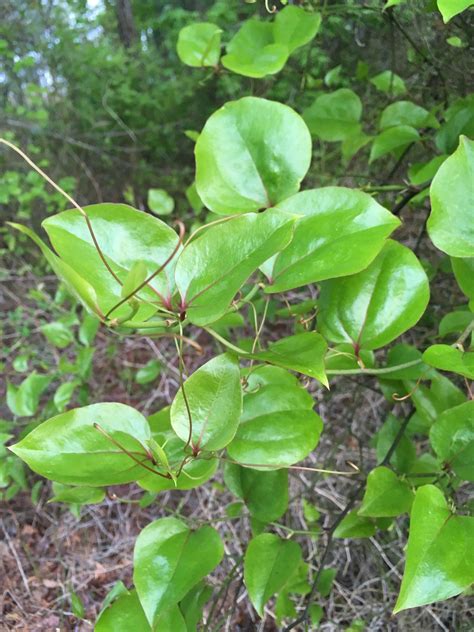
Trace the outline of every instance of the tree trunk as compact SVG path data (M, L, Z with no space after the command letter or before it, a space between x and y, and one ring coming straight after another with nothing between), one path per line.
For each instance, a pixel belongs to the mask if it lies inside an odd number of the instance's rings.
M134 22L132 9L130 0L117 0L116 5L116 11L118 23L118 31L120 39L125 48L129 48L135 41L137 37L137 34Z

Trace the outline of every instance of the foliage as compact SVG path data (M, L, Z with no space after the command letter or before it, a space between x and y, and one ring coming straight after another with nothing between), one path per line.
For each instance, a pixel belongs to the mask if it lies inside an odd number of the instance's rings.
M372 74L362 65L353 82L339 69L318 82L311 69L315 38L342 32L340 16L315 12L312 2L284 7L273 16L252 16L235 29L240 8L225 14L218 1L201 22L193 11L166 8L158 17L136 13L150 45L167 19L169 40L157 47L190 67L183 85L165 66L166 89L157 83L135 108L134 85L141 60L151 64L151 54L135 59L131 42L118 51L110 39L101 49L79 24L82 61L93 59L96 70L116 73L118 59L127 71L111 75L110 84L125 78L120 90L102 96L104 109L130 140L145 111L155 121L172 110L188 131L165 161L195 140L195 183L188 167L157 183L148 181L148 165L163 159L177 134L171 130L160 148L148 138L134 155L133 191L121 184L127 203L100 203L66 209L58 187L50 202L56 212L42 221L50 246L32 228L14 221L8 230L32 239L68 293L55 305L61 314L39 328L56 353L74 352L76 361L30 371L28 352L15 357L15 371L28 374L20 385L8 384L7 404L15 418L36 416L43 392L56 382L53 400L8 448L37 473L53 482L53 500L75 507L102 502L107 486L135 483L148 494L204 486L220 470L228 490L242 501L227 508L227 518L244 513L251 521L253 536L239 561L250 601L261 618L273 597L276 618L292 627L324 616L317 599L327 597L337 570L323 568L333 538L367 538L391 526L393 519L410 520L405 569L394 613L458 595L474 582L472 547L474 520L463 490L473 479L473 402L468 380L474 378L472 278L474 247L472 222L473 96L419 105L406 99L406 82L391 69ZM226 548L217 527L172 515L151 522L139 533L134 550L134 588L115 591L95 624L97 630L194 630L213 591L205 579L221 562ZM323 420L314 410L312 378L330 389L334 379L346 375L372 377L390 402L410 400L412 406L402 421L390 414L373 440L378 462L367 472L357 466L342 472L302 465L324 435ZM171 404L147 418L132 406L114 402L90 403L87 387L98 326L102 335L143 336L171 339L175 344L179 386ZM335 522L326 529L326 551L316 572L306 563L305 536L319 538L319 511L305 500L306 533L276 531L290 503L287 474L296 469L356 478L355 491ZM444 260L468 300L441 321L429 302L435 272L414 248L399 242L400 212L410 203L418 213L429 196L431 209L426 228L433 245L448 256ZM357 160L370 176L367 186L335 186L311 168L311 160L324 161L329 142L340 170ZM92 84L81 64L68 69L69 47L80 54L60 3L56 18L64 30L56 66L72 86ZM201 112L191 120L182 112L200 90L199 81L211 82L220 96L199 133ZM0 482L13 495L28 486L21 461L1 449ZM434 320L436 334L415 345L394 342L426 318ZM95 121L94 103L100 93L96 77L87 100L78 95L79 127ZM214 340L211 355L189 376L187 362L204 334ZM4 201L22 204L23 175L7 171ZM289 67L304 49L299 99L288 98ZM398 24L397 3L389 1L384 9L367 8L367 19ZM164 368L155 361L144 365L134 378L138 384L154 383ZM407 174L409 184L393 185L391 179L410 150L418 157ZM262 80L259 96L242 95L242 76ZM283 335L276 340L269 324L276 313L286 322ZM371 186L380 164L393 165L386 182ZM9 422L1 424L2 447L17 434ZM459 13L447 2L437 4L446 22ZM250 323L255 331L249 345L237 328ZM295 611L294 595L304 595L305 608ZM397 199L391 213L384 204L390 191ZM383 99L372 109L367 94ZM194 211L179 213L186 198ZM42 197L41 178L32 198ZM227 53L221 57L221 38L225 38ZM348 2L347 11L366 9ZM78 407L68 408L79 390ZM36 217L18 215L36 225ZM112 139L114 151L125 149ZM171 215L176 224L159 219Z

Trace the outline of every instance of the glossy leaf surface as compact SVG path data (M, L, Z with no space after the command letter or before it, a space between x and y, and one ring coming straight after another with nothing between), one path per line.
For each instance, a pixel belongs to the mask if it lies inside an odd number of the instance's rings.
M281 210L301 216L295 226L294 237L288 246L276 256L271 269L271 284L266 291L273 292L284 291L315 282L356 273L366 268L382 248L385 240L400 224L399 220L366 193L342 187L326 187L318 189L300 192L278 205Z
M250 275L265 261L288 244L293 232L294 218L288 214L272 208L264 213L238 216L220 224L212 226L188 245L180 256L176 268L176 282L189 320L196 325L205 325L217 320L224 315L235 295Z
M263 616L264 604L276 593L281 590L300 564L302 558L301 549L296 542L289 540L284 540L273 534L261 534L253 539L249 544L244 559L244 580L251 600L259 615Z
M46 478L66 484L101 486L127 483L138 479L145 470L114 444L113 440L117 441L127 450L133 453L139 452L143 461L145 452L143 445L150 439L151 435L147 421L139 412L128 406L117 403L103 403L70 410L46 421L37 427L18 443L11 447L12 451L25 461L29 467ZM112 441L97 429L93 424L98 424L108 434Z
M416 256L407 248L396 242L389 240L380 253L367 269L351 277L325 282L322 287L320 301L320 314L318 321L321 332L326 338L337 343L350 342L357 347L367 349L375 349L386 345L415 324L424 312L429 298L429 288L427 276Z
M191 531L183 521L175 518L164 518L153 522L141 531L136 541L134 552L134 583L148 621L152 625L156 623L162 613L178 603L192 587L215 568L221 560L224 552L222 543L218 534L213 528L207 526Z
M253 97L245 97L239 100L227 103L208 119L195 146L196 164L196 185L199 196L210 210L223 215L253 211L270 207L298 191L301 181L308 170L311 158L311 140L309 132L302 118L288 106L267 100Z
M436 454L457 476L464 480L474 481L474 401L469 401L453 408L446 410L437 418L430 431L430 442Z
M184 391L190 411L192 422L191 445L194 449L211 451L223 448L232 440L236 432L242 408L242 393L239 366L236 358L228 353L214 358L194 372L184 383ZM171 406L171 425L180 439L187 442L190 432L190 421L188 411L182 389L180 388Z
M358 511L359 516L371 517L375 518L382 517L394 517L409 511L413 501L413 493L407 483L400 480L394 472L386 467L377 467L369 473L367 480L367 485L360 509Z
M470 517L453 515L441 491L433 485L424 485L417 490L411 513L405 568L399 596L394 611L396 613L405 609L427 604L452 597L461 593L474 581L474 518Z
M474 257L474 222L472 218L472 201L474 197L474 142L461 135L458 149L442 164L432 182L430 191L431 205L431 212L427 225L428 233L435 246L444 252L454 257Z
M463 376L469 379L474 379L474 352L463 352L456 348L449 345L440 345L433 345L426 350L423 355L423 359L425 363L438 369L445 371L453 372Z
M193 67L197 67L216 66L219 62L221 41L221 29L212 23L200 22L202 23L195 23L185 27L180 31L177 44L177 52L180 59L184 64Z

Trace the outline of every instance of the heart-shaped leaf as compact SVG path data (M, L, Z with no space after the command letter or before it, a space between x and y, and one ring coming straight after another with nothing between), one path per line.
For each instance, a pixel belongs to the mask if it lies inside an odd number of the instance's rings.
M270 207L298 191L301 181L308 170L311 158L311 140L309 132L302 118L287 105L253 97L245 97L237 101L227 103L209 118L197 141L195 149L196 161L196 185L199 196L210 210L223 215L253 211Z
M370 472L367 478L367 483L365 492L360 509L358 511L359 516L378 518L379 517L394 517L409 511L413 501L413 493L409 486L406 482L400 480L393 471L385 467L377 467Z
M220 563L224 552L223 545L218 533L211 527L205 526L193 531L181 520L172 517L156 520L143 529L136 540L134 552L134 583L148 621L152 626L156 624L162 614L181 600L191 588L207 575Z
M184 383L184 395L183 388L179 390L171 406L171 426L181 440L187 442L191 435L191 447L197 451L203 449L209 451L218 450L226 446L233 438L236 432L242 408L242 393L238 360L228 353L214 358L195 371Z
M147 456L144 446L151 437L150 429L146 419L135 409L119 403L103 403L83 407L68 411L50 419L39 425L24 438L10 449L27 463L32 470L49 479L66 484L102 486L126 483L137 480L145 471L133 458L118 447L118 444L139 460L145 461Z
M400 225L400 221L366 193L342 187L327 187L301 192L277 205L280 209L300 216L296 224L293 238L289 245L275 257L270 268L267 264L264 272L272 278L266 292L280 292L327 279L354 274L366 268L382 248L386 238Z
M288 49L290 54L300 47L310 42L315 37L319 30L321 23L321 15L318 13L313 13L293 5L288 5L276 14L273 29L273 34L275 43L285 45Z
M177 52L180 59L184 64L193 67L200 67L215 66L219 63L221 42L221 29L217 26L211 23L202 22L192 24L185 27L179 33L177 45Z
M464 480L474 481L474 401L469 401L441 413L431 428L430 433L430 441L434 451L447 467Z
M474 142L462 135L456 150L441 166L433 179L430 190L431 206L431 213L427 223L428 233L435 246L444 252L454 257L474 257L474 221L472 221L472 201L474 193Z
M325 141L330 142L343 141L358 133L360 129L360 120L362 112L362 104L358 95L351 90L346 88L342 88L331 93L318 96L313 104L303 112L303 117L308 126L311 133Z
M260 616L263 616L264 604L276 593L282 589L301 563L302 557L300 546L292 540L284 540L273 534L261 534L250 541L244 559L244 580L252 603Z
M450 510L442 492L434 485L424 485L417 490L411 513L405 568L399 595L394 612L431 603L458 595L471 585L474 581L474 518L454 515Z
M409 249L389 239L383 249L368 268L357 274L349 277L325 282L322 286L320 300L320 314L318 321L321 333L328 339L337 343L350 342L358 349L376 349L389 343L415 324L424 312L429 301L429 286L427 276L417 258Z
M469 379L474 379L474 352L463 352L456 348L442 344L430 346L423 354L423 361L427 364L441 370L453 372L466 377Z

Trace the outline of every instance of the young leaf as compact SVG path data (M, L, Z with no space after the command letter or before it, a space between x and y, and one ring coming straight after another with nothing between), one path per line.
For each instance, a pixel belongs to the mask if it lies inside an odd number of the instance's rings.
M398 101L387 106L382 112L379 124L381 130L395 126L406 125L418 129L426 127L439 127L439 124L434 116L424 108L409 101Z
M148 271L146 266L143 261L135 261L130 269L124 279L123 284L121 291L121 298L125 298L129 296L132 292L144 282L148 275Z
M176 268L176 281L187 316L192 323L200 326L208 324L223 316L235 295L251 274L265 261L288 244L292 235L295 218L279 210L272 209L260 214L246 214L209 228L185 248L179 258Z
M376 532L376 526L374 521L366 517L359 516L357 511L352 511L347 514L336 528L334 532L333 537L337 539L344 538L349 538L353 539L358 538L364 538L373 536Z
M133 630L137 632L153 632L147 620L136 591L132 590L123 593L102 611L94 627L94 632L129 632Z
M175 518L163 518L153 522L143 529L137 538L134 551L134 581L140 601L150 625L154 626L162 613L176 604L202 579L220 563L224 552L223 545L218 533L207 525L192 532L183 521Z
M451 260L454 274L459 286L464 294L470 299L474 299L474 257L470 258L461 258L453 257Z
M242 391L240 381L240 374L238 362L235 357L229 354L224 354L214 358L201 367L186 380L184 388L179 390L171 406L171 426L181 440L188 441L192 426L191 445L192 449L212 451L222 449L232 440L236 432L242 408Z
M73 395L75 390L79 384L79 382L75 380L63 383L57 389L53 397L54 404L59 412L63 412L66 407L69 403Z
M143 445L152 437L146 419L135 409L119 403L103 403L78 408L58 415L39 425L24 438L10 449L28 464L31 469L45 477L58 482L75 485L104 486L131 482L138 479L145 470L112 442L117 442L141 461L145 461L146 455ZM108 437L98 430L97 423Z
M239 100L227 103L208 119L195 147L196 163L196 185L200 198L209 209L220 214L234 214L268 208L298 191L302 179L308 170L311 158L311 140L309 132L303 120L295 111L283 104L253 97L245 97Z
M73 487L64 485L57 483L53 483L53 490L54 496L47 502L59 502L77 504L81 505L86 504L97 504L102 502L105 497L105 490L101 488L85 487Z
M79 328L78 335L79 340L83 345L87 346L91 346L94 341L97 332L100 325L100 321L93 315L85 311L82 322Z
M424 485L417 490L411 513L405 568L399 595L393 613L449 598L461 593L474 582L474 548L471 544L474 540L474 518L452 514L441 491L433 485Z
M165 190L161 189L150 189L148 192L148 206L153 213L157 215L169 215L173 212L174 206L174 200Z
M463 352L456 348L442 344L438 344L430 346L423 354L423 361L427 364L441 370L456 373L464 376L469 379L474 379L474 352ZM470 319L474 318L472 314Z
M435 246L444 252L454 257L474 257L474 223L472 219L472 208L474 173L474 142L461 135L457 150L442 164L432 182L430 191L431 205L431 212L427 225L428 234Z
M227 486L234 495L244 500L245 504L252 516L263 522L270 522L278 519L286 512L288 505L288 470L282 469L267 471L261 471L242 467L232 463L225 463L224 479Z
M8 407L14 415L21 417L28 417L34 415L39 405L39 400L42 394L52 380L52 376L43 375L37 374L35 370L22 382L20 386L16 386L10 383L7 384L7 391L6 402Z
M215 66L219 63L221 43L221 29L212 23L201 22L192 24L181 29L179 33L177 45L177 52L180 59L184 64L193 67L200 67Z
M49 342L60 349L63 349L70 345L74 340L73 334L70 328L61 322L50 322L40 327L41 331Z
M366 270L349 277L325 282L322 286L320 300L320 314L318 321L321 333L328 339L337 343L350 342L357 348L376 349L387 344L411 327L419 320L426 308L429 298L429 286L427 276L415 255L407 248L396 242L388 240L381 252Z
M404 94L407 90L403 79L391 71L386 70L371 78L370 81L379 91L397 96Z
M472 5L474 4L472 0L437 0L438 8L442 15L445 24L449 21L454 17L462 12Z
M245 76L255 78L261 78L267 75L278 73L284 66L290 53L290 49L286 44L275 42L273 24L253 19L244 22L242 26L227 46L227 54L222 57L222 65L233 72Z
M400 225L400 221L366 193L342 187L326 187L298 193L277 206L281 210L299 215L293 238L289 245L276 256L270 271L270 285L266 288L266 292L280 292L327 279L354 274L366 268L382 248L386 238Z
M268 467L282 468L293 464L307 456L316 447L322 428L322 422L319 416L312 411L313 401L310 395L294 381L281 382L283 371L276 371L259 374L265 379L257 383L259 387L245 395L243 411L236 435L227 448L229 456L240 463L259 469L268 470ZM256 388L249 384L249 389Z
M413 127L406 125L398 125L384 130L374 138L371 150L369 162L371 163L385 155L393 152L397 150L402 150L412 143L418 141L420 137L418 131Z
M260 616L263 617L264 605L274 594L281 590L298 567L302 559L301 549L297 543L291 540L284 540L273 534L261 534L250 541L244 559L244 580L252 603Z
M413 493L407 483L400 480L393 471L385 467L377 467L370 472L367 479L367 485L361 506L358 511L359 516L376 518L381 517L394 517L409 511L413 501Z
M430 431L430 442L437 456L458 476L463 480L474 481L474 401L470 401L445 411L437 418Z
M318 96L313 104L303 112L303 117L308 126L311 133L325 141L330 142L343 141L353 136L359 132L360 128L360 120L362 112L362 104L358 95L351 90L346 88L342 88L331 93Z
M273 29L273 34L275 43L285 45L288 49L290 54L300 47L310 42L315 37L319 30L321 23L321 15L318 13L312 13L294 5L288 5L276 14Z
M159 375L161 371L161 364L156 360L152 359L143 366L138 370L135 376L135 381L139 384L146 384L154 381Z

